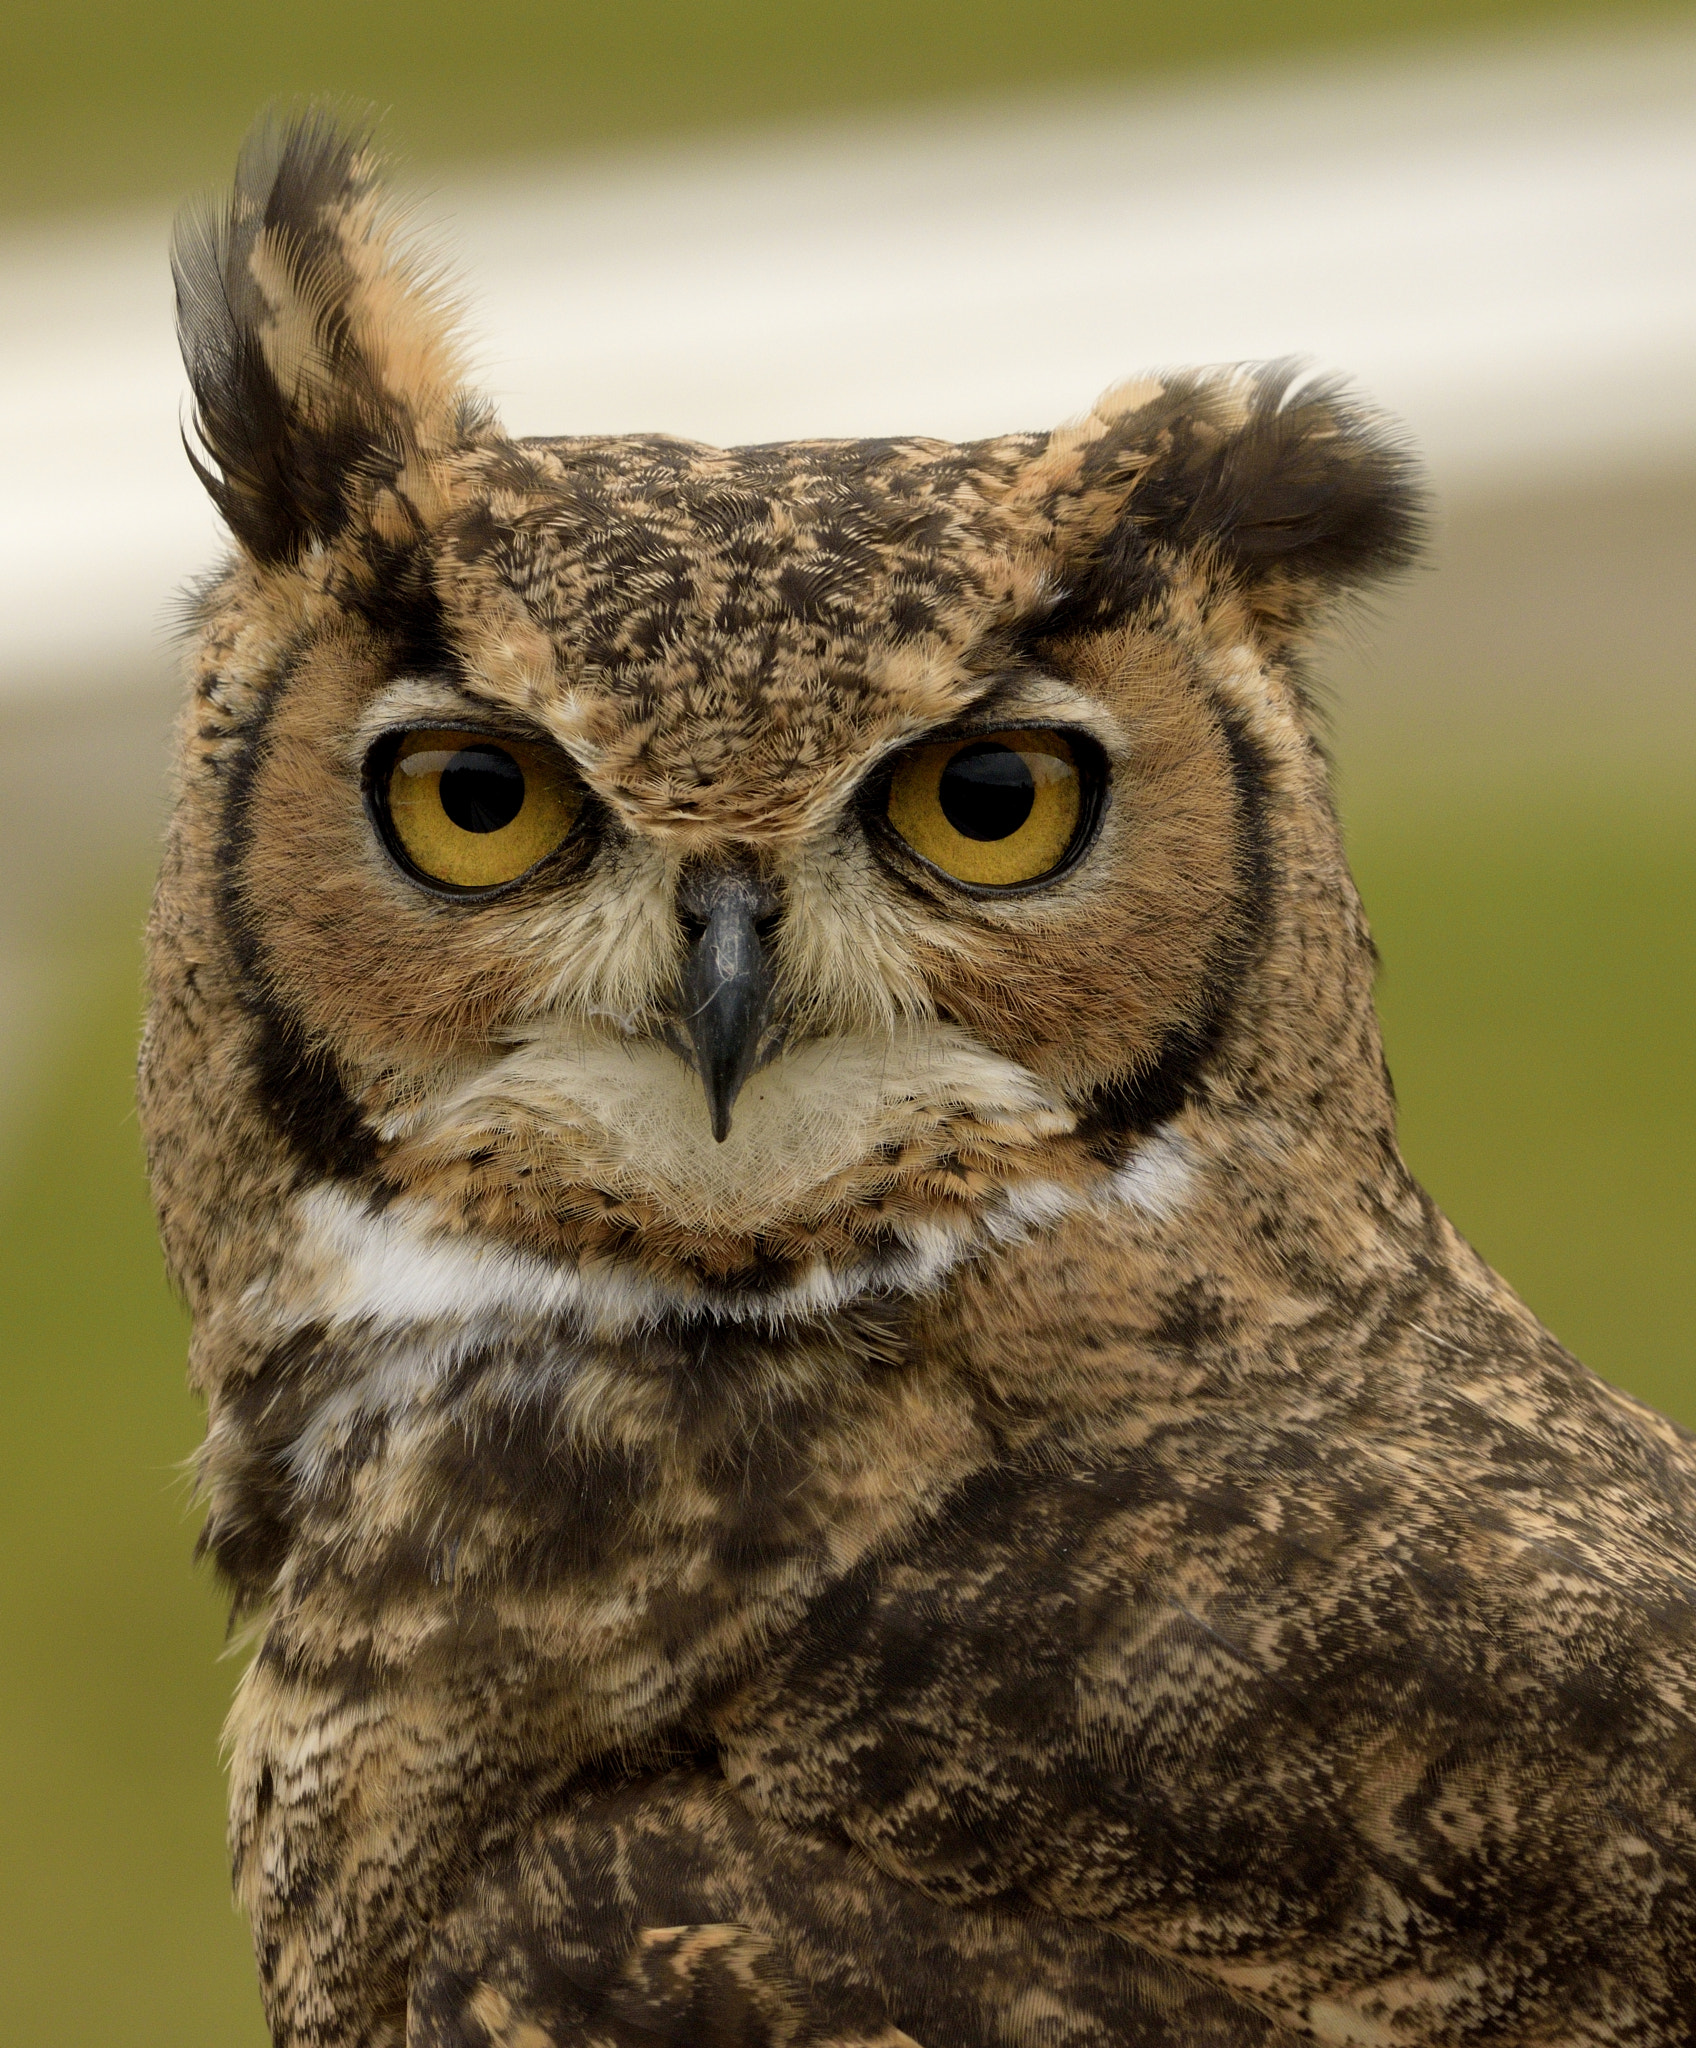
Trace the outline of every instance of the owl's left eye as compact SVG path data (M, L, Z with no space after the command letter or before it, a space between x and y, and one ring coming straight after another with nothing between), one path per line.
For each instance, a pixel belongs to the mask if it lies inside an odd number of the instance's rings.
M448 889L481 892L517 880L562 845L582 808L582 790L565 761L545 746L473 732L432 730L408 732L380 746L371 786L391 849L419 878Z
M899 758L888 783L885 815L888 824L913 851L953 880L979 890L1014 889L1043 879L1063 867L1086 835L1097 778L1093 751L1055 730L1015 729L921 745Z

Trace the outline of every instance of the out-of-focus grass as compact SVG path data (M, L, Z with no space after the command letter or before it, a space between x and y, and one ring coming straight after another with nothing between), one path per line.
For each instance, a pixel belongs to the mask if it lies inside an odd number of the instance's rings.
M110 940L105 978L66 992L65 1028L0 1213L0 1292L10 1351L0 1387L0 1518L7 1562L0 1590L0 2039L77 2048L236 2048L262 2039L245 1940L226 1903L215 1735L232 1680L214 1595L188 1562L193 1537L178 1466L198 1426L182 1385L185 1327L162 1282L146 1204L129 1088L138 1011L133 923ZM1696 1424L1696 1376L1688 1307L1696 1241L1696 1107L1687 1022L1696 1004L1696 824L1687 807L1615 790L1523 792L1492 804L1367 793L1354 800L1354 855L1386 962L1382 1002L1410 1157L1459 1224L1569 1343L1606 1375Z
M1389 1060L1401 1102L1403 1152L1452 1220L1567 1345L1603 1376L1696 1427L1696 1074L1691 1061L1691 1017L1696 1014L1696 823L1685 788L1644 785L1509 787L1484 800L1389 795L1353 805L1352 857L1385 964L1379 994Z
M1014 94L1183 66L1436 33L1689 11L1648 0L1232 0L914 0L493 0L297 0L287 9L204 0L60 0L58 5L0 9L0 211L37 212L89 201L132 202L226 180L236 142L259 105L278 96L328 93L396 109L396 139L422 163L554 152L964 94Z
M165 1285L145 1192L132 1096L140 956L134 915L111 921L102 964L64 988L60 1055L49 1063L0 1193L0 1297L6 1356L0 1379L0 1852L0 2040L93 2048L231 2048L264 2039L246 1933L229 1903L216 1742L235 1667L218 1659L224 1632L219 1599L190 1561L194 1530L183 1464L201 1424L184 1384L185 1320Z

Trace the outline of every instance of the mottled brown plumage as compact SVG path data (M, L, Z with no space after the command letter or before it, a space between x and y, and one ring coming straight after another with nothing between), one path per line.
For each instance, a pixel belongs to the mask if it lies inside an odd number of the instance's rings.
M231 1717L232 1849L282 2048L1076 2044L1675 2044L1696 2022L1692 1449L1681 1432L1585 1373L1458 1239L1403 1167L1372 1005L1373 953L1340 846L1301 656L1339 595L1410 557L1418 516L1406 459L1361 407L1282 368L1150 379L1054 434L718 450L656 437L512 442L465 392L439 294L397 241L364 145L310 116L251 148L230 210L180 241L182 317L207 474L238 547L208 591L156 916L142 1098L165 1247L194 1312L193 1380L208 1401L206 1545L263 1634ZM892 824L891 788L920 747L1051 732L1081 791L1065 858L1018 886L957 882ZM574 824L547 858L496 888L436 885L397 841L387 790L402 735L549 760ZM733 1080L713 1080L709 1034L741 1033Z

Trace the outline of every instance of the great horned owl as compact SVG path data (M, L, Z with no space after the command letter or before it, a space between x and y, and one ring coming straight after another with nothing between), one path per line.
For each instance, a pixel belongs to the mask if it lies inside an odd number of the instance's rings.
M205 595L176 812L156 905L142 1099L165 1246L194 1311L193 1380L208 1400L206 1546L263 1633L231 1718L233 1853L276 2041L286 2047L850 2044L1678 2043L1696 2029L1693 1449L1688 1438L1578 1366L1458 1238L1403 1167L1372 1003L1373 951L1341 852L1302 654L1338 595L1411 557L1418 491L1396 439L1347 396L1279 369L1162 377L1118 390L1075 426L954 446L916 438L717 449L660 437L511 441L467 391L439 289L396 233L366 144L312 114L249 145L230 207L180 237L179 301L206 479L237 548Z

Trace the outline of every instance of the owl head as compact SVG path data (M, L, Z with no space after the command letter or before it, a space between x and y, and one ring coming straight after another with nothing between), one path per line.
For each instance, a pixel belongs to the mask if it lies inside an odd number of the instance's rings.
M306 1290L479 1288L601 1316L814 1314L861 1292L926 1287L956 1259L1114 1189L1152 1191L1187 1116L1345 1091L1362 1066L1367 947L1337 845L1300 657L1338 597L1410 559L1419 521L1408 458L1365 408L1287 366L1153 377L1113 391L1075 425L957 445L913 437L719 449L657 435L513 440L471 391L441 283L399 229L367 142L312 112L251 141L227 207L180 230L176 270L202 477L233 535L234 557L199 597L200 655L183 729L181 795L159 899L144 1100L169 1251L206 1312L286 1267Z

